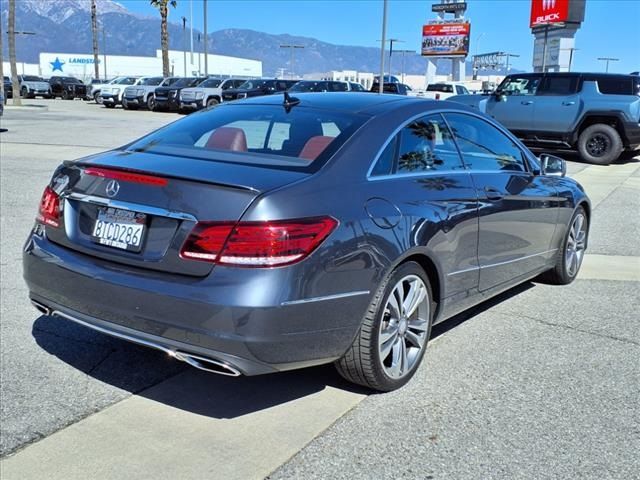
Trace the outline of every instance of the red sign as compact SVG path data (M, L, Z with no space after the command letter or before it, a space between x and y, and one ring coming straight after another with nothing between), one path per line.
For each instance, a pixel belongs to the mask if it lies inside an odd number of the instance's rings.
M423 25L422 56L440 56L444 57L455 56L467 56L469 49L470 23L435 23Z
M569 4L570 0L532 0L531 7L530 26L531 28L542 25L562 23L566 22L569 18Z

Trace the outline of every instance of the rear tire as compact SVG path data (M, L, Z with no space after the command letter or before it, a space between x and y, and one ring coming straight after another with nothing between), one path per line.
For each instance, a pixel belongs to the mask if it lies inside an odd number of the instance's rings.
M340 375L349 381L378 391L390 391L400 388L410 380L417 370L424 355L430 333L434 308L429 280L423 269L416 262L408 262L399 266L382 282L369 306L355 340L345 354L335 364Z
M623 150L623 144L620 136L616 129L606 124L595 124L586 128L580 135L578 141L578 150L582 158L586 160L590 163L601 165L607 165L619 158Z
M540 280L545 283L556 285L566 285L572 283L578 275L584 256L588 242L589 226L589 221L584 208L580 206L576 210L569 223L565 237L556 254L554 267L540 276Z

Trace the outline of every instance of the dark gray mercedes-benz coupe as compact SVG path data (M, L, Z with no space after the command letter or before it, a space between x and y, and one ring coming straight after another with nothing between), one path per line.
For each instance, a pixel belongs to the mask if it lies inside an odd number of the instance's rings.
M370 93L305 93L268 96L236 102L193 114L118 149L62 164L55 172L42 197L36 222L24 248L24 273L32 303L43 313L61 317L107 334L161 350L200 369L231 375L255 375L334 362L340 374L349 380L383 392L399 388L413 376L423 357L432 326L517 284L539 276L552 283L568 284L577 276L587 244L590 203L580 184L564 176L565 161L547 154L537 158L501 125L461 104Z

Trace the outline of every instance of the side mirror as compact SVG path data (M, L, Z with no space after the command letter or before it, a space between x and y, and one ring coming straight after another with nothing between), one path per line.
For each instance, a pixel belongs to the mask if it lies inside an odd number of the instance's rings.
M564 177L566 174L566 164L565 160L559 157L550 154L542 153L539 158L541 167L541 174L547 176L553 176Z

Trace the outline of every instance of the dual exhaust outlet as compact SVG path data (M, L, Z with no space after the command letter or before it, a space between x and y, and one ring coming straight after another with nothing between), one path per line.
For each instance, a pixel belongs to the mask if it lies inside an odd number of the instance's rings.
M177 350L173 350L163 345L144 339L134 337L89 323L65 313L52 309L37 301L31 299L31 302L36 309L43 314L49 316L55 316L72 321L76 323L108 335L141 345L160 350L166 353L170 356L188 364L197 369L226 376L237 377L241 375L241 371L225 362L199 355L189 353Z

